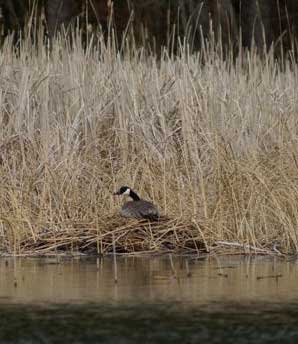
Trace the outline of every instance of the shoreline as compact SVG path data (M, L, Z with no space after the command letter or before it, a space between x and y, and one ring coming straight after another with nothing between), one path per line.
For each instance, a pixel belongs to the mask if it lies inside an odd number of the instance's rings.
M279 257L291 257L295 253L284 253L275 242L270 245L259 246L247 243L240 243L236 241L207 239L204 233L204 226L199 224L195 221L183 221L183 219L166 219L161 221L151 222L144 220L125 219L117 215L108 218L106 225L99 229L89 223L77 223L75 227L57 231L46 230L20 242L16 252L0 252L0 257L81 257L94 257L101 258L114 255L127 257L148 256L160 256L169 255L194 257L192 259L201 259L215 255L259 255Z

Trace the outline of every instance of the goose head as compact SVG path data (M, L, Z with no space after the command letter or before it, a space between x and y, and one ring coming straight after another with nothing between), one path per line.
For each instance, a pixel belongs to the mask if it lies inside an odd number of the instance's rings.
M126 195L130 196L131 190L132 189L127 186L121 186L119 190L113 193L113 195Z

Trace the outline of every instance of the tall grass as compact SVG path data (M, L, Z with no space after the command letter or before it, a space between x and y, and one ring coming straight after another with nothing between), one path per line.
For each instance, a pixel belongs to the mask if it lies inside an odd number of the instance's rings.
M270 247L277 240L285 252L297 252L298 200L298 81L297 65L286 61L280 68L271 53L260 59L255 52L241 52L237 58L221 59L221 52L208 43L200 52L190 55L186 46L181 44L180 55L173 57L165 51L158 60L143 51L126 47L119 55L110 40L106 45L103 39L93 40L85 50L75 36L71 47L61 36L53 42L51 51L44 45L33 46L29 41L24 40L16 54L9 37L3 47L0 57L1 92L0 97L0 246L3 251L20 253L23 240L36 241L45 230L54 234L67 230L77 223L90 223L100 234L102 219L117 213L121 203L111 197L112 192L121 185L128 185L136 189L144 199L152 199L167 216L198 224L198 235L211 246L217 239Z

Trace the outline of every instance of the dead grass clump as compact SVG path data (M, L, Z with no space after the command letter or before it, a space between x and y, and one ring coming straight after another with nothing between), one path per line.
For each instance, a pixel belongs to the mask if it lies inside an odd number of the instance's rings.
M173 251L180 253L199 253L207 250L200 232L195 224L180 220L161 219L160 221L154 222L131 220L124 219L119 216L110 216L103 219L101 223L73 223L72 221L68 223L60 224L64 229L54 229L44 228L36 237L34 243L31 238L23 240L20 244L20 254L42 255L51 253L66 252L71 254L76 253L100 254L102 255L112 253L114 244L117 253L133 253L137 252L158 253Z

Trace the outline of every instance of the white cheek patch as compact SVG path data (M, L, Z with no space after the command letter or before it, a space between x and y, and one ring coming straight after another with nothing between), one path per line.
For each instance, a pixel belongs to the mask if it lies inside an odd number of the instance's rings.
M130 188L129 188L122 194L125 195L129 195L130 193Z

